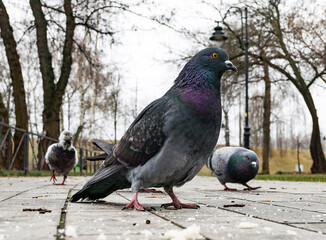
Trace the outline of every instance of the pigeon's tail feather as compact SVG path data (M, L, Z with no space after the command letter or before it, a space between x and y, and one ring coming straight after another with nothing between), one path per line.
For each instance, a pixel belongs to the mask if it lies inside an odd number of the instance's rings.
M125 175L126 167L121 164L117 164L105 166L105 162L94 175L83 187L83 188L73 195L70 199L71 202L75 202L81 199L95 200L106 197L116 190L130 187L131 186L130 182L126 179Z
M102 154L90 157L87 157L87 160L90 161L96 161L105 160L108 156L108 154L104 153Z
M93 142L93 144L102 150L108 155L110 155L112 153L115 146L115 144L113 144L107 143L98 139L94 139Z
M98 155L90 157L87 157L87 160L91 161L95 161L104 160L110 155L112 154L114 146L115 146L114 144L110 144L100 140L96 139L94 139L93 142L94 145L105 152L105 153Z

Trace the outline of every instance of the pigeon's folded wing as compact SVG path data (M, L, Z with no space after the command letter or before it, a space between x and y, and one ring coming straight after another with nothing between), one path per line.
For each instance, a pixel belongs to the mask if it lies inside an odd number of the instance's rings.
M143 165L156 154L158 153L166 140L166 136L163 131L164 123L164 116L167 110L168 106L168 98L163 97L153 102L144 109L138 116L129 128L125 134L117 145L114 151L114 155L118 160L120 162L128 166L135 167L141 165Z

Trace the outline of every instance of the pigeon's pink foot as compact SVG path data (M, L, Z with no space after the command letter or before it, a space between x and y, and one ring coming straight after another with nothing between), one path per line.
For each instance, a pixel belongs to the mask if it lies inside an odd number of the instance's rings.
M224 186L225 187L224 190L227 191L237 191L237 189L227 187L225 183Z
M55 176L54 171L52 171L52 175L51 176L50 181L53 180L54 185L56 180L57 182L57 180Z
M248 188L242 189L245 190L249 190L247 191L254 190L261 188L260 186L258 187L252 187L246 184L242 184Z
M143 205L139 203L137 198L138 194L138 190L137 192L135 192L132 199L130 203L125 206L122 210L128 209L131 208L135 208L137 210L141 211L145 211L145 210L149 211L153 210L153 208L146 206Z
M172 201L171 203L163 204L160 206L166 208L170 206L174 206L177 209L185 208L196 209L200 208L200 206L195 204L187 204L181 203L174 193L172 189L168 189L164 188L164 189L168 194L171 197Z
M159 191L155 189L143 188L139 191L141 192L150 193L162 193L162 191Z
M60 184L58 185L65 185L65 181L67 177L68 176L64 175L63 182Z

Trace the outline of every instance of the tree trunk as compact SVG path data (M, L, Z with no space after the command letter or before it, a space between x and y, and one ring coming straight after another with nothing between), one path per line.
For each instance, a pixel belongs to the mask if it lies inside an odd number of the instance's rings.
M118 101L115 97L114 101L114 144L118 143L117 142L117 116L118 106L117 101ZM114 96L116 97L118 96Z
M269 67L267 63L264 63L264 73L265 89L264 104L263 125L263 154L262 173L265 174L269 174L270 172L269 167L269 163L270 143L270 126L271 106L271 84L269 74Z
M75 134L74 135L74 139L73 144L76 145L79 138L82 133L82 132L84 128L85 115L86 111L85 106L85 99L86 89L82 88L81 90L80 107L80 122L77 130ZM80 147L82 147L81 145ZM83 79L83 76L82 77Z
M4 104L2 96L0 91L0 122L2 122L6 124L9 124L9 115L8 110ZM7 141L6 141L2 149L0 149L1 153L0 154L0 168L2 169L6 169L7 165L7 161L6 163L7 157ZM2 142L5 135L7 131L7 128L5 127L0 126L0 141Z
M299 174L301 174L300 157L300 145L301 145L298 137L297 142L297 162Z
M74 133L73 144L76 148L77 145L77 142L81 133L83 129L83 125L79 125L75 134ZM81 147L83 146L78 146Z
M224 111L225 125L225 144L226 146L230 146L230 142L229 127L229 119L228 112Z
M19 56L17 50L17 46L16 42L14 38L13 32L6 9L2 1L0 0L0 21L1 37L2 37L10 70L10 74L12 81L14 101L15 105L16 127L28 130L28 118L26 102L24 84ZM22 170L24 165L23 162L23 148L21 147L14 163L13 168L17 169ZM15 147L15 153L18 149L17 148L20 141L24 133L19 131L15 131L14 139Z
M9 124L9 115L8 110L4 104L3 99L1 92L0 93L0 121L6 124ZM1 133L4 133L4 135L6 131L1 127Z
M313 164L311 168L311 172L314 173L326 173L326 162L322 147L320 135L319 125L317 116L315 116L313 120L313 128L311 138L310 146L310 150L311 156L313 160Z
M241 94L239 94L239 145L241 148L242 144L242 116L241 111L242 113L241 98Z
M301 92L302 95L311 115L313 124L310 145L310 153L313 160L313 164L311 168L311 172L314 173L326 173L326 160L323 151L321 142L320 131L317 112L314 103L313 99L309 90L308 88L305 92Z

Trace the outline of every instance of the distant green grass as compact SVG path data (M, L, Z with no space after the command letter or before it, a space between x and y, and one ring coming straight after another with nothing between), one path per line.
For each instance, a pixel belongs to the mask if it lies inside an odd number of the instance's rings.
M255 178L255 180L259 180L276 181L296 181L315 182L326 182L326 174L300 174L302 175L296 174L278 174L272 175L258 174ZM216 176L207 171L201 171L196 175L199 176L205 176L214 177Z
M8 171L0 170L0 177L16 176L16 177L20 176L35 177L40 177L51 176L51 172L43 171L30 171L25 175L26 174L22 171ZM69 176L80 176L80 172L71 172L70 171ZM89 173L83 172L83 176L91 176L95 173Z
M283 181L297 181L316 182L326 182L326 174L300 174L302 175L296 174L285 174L267 175L260 174L255 177L255 180L264 180Z

